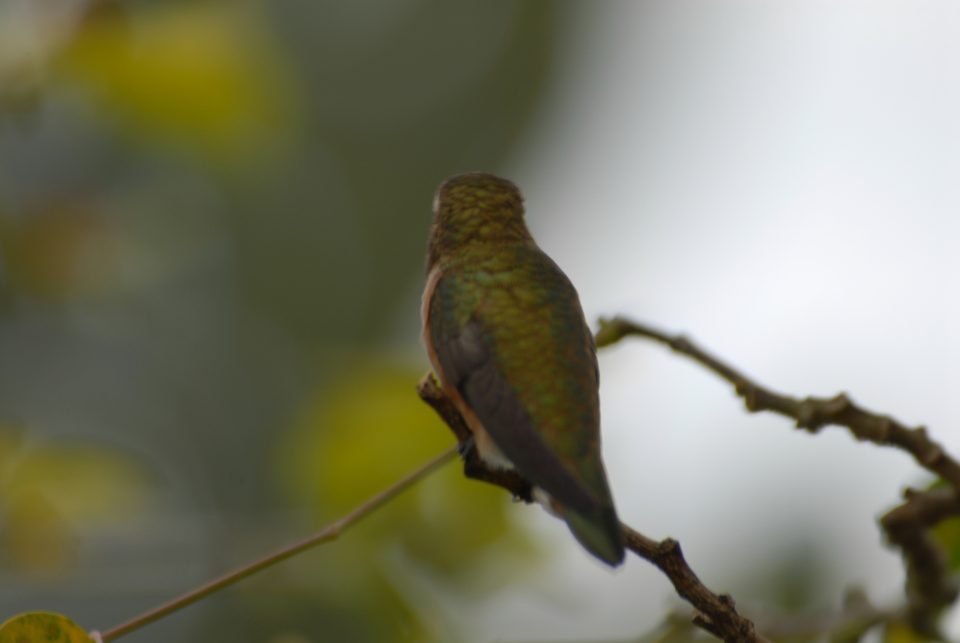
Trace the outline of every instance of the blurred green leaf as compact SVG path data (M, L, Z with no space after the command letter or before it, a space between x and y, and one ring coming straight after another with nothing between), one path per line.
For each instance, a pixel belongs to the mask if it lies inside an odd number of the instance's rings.
M883 643L922 643L931 640L917 633L910 627L906 624L901 622L892 622L885 626L883 632Z
M371 361L340 374L330 388L320 392L307 405L303 417L290 436L282 469L285 473L289 491L313 507L326 520L341 515L450 445L454 436L416 394L414 386L421 374L387 363ZM465 478L460 466L448 466L397 500L384 513L390 517L368 523L362 528L372 547L387 540L401 543L406 551L430 566L450 572L467 566L478 551L511 533L507 513L512 503L503 491ZM530 554L529 548L515 531L516 544Z
M59 511L42 495L29 490L5 499L2 515L4 524L0 531L0 543L5 559L11 568L35 576L51 576L61 574L76 562L76 544L70 526Z
M54 199L43 208L36 210L22 220L8 223L0 228L0 251L4 255L9 278L15 290L43 299L58 301L92 296L106 292L117 279L122 241L109 221L91 203L78 199Z
M502 490L464 478L459 462L438 471L315 556L305 557L289 570L311 588L314 612L321 611L332 629L352 640L382 640L386 632L395 640L446 640L444 619L424 588L424 582L438 591L467 591L478 583L506 583L540 557L527 536L508 518L513 504ZM359 357L307 401L300 417L285 438L276 466L287 493L298 502L312 508L320 525L332 521L452 444L453 435L415 393L415 385L422 373L376 357ZM377 614L375 621L361 614Z
M960 569L960 517L949 517L942 520L931 528L930 532L935 541L943 548L947 555L950 568L955 571ZM941 478L937 478L926 487L930 490L944 488L950 486Z
M948 556L948 563L951 569L956 570L960 569L960 517L951 517L941 521L931 529L931 533L934 539L946 552Z
M9 473L9 472L14 455L18 452L21 447L24 437L24 431L19 425L7 425L0 423L0 486Z
M147 493L145 476L138 465L117 453L95 445L60 442L47 442L30 447L20 458L10 477L1 489L7 498L27 494L38 494L46 498L68 520L75 523L96 522L116 516L130 515L144 504Z
M258 156L282 133L290 118L291 85L284 81L286 74L279 55L249 4L208 2L160 4L140 11L135 24L112 13L86 20L63 53L58 66L69 77L89 88L112 113L130 125L134 134L157 141L174 140L226 161L242 161L244 157L233 157L257 145Z
M0 626L0 643L94 643L84 630L66 616L57 613L36 611L20 614L11 618Z
M143 508L147 498L146 478L136 464L118 453L93 445L54 441L19 442L16 432L0 429L0 551L8 565L23 572L45 575L62 572L75 562L78 534L134 515Z

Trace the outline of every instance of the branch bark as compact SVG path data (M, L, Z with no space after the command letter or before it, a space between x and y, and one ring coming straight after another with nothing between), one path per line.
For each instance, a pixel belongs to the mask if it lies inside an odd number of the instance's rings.
M679 543L671 538L655 541L621 523L627 548L654 565L666 575L673 585L678 595L696 608L697 612L692 620L695 625L725 641L750 642L768 641L758 633L753 623L738 613L733 598L727 594L716 595L703 584L685 561Z
M879 521L888 541L901 549L906 567L907 618L913 629L924 636L939 637L937 621L942 610L957 599L958 587L950 577L946 554L929 533L930 528L945 518L960 515L960 464L929 436L924 427L909 428L891 417L874 413L857 405L843 392L831 398L809 397L801 399L778 393L761 386L682 335L671 335L647 325L618 317L611 320L601 320L596 340L598 347L609 346L631 335L656 341L693 360L732 384L750 412L770 411L793 419L796 427L814 434L827 425L846 427L856 439L898 448L910 454L919 465L947 483L949 487L924 491L906 490L905 502L886 513Z
M928 436L925 427L908 428L891 417L870 412L858 406L843 393L830 398L808 397L801 399L777 393L756 383L738 371L707 352L682 335L670 335L652 327L618 317L611 320L601 320L596 339L598 347L608 346L628 336L639 336L666 345L676 352L692 359L732 384L750 412L770 411L794 419L797 428L816 433L825 426L834 425L846 427L856 439L886 446L895 446L911 454L919 465L948 482L955 488L960 488L960 464L946 453L942 447Z
M697 610L693 620L694 624L723 640L733 643L766 643L767 639L758 634L753 623L738 613L733 600L729 595L717 595L705 587L686 562L678 542L672 539L656 541L622 524L625 542L628 549L653 564L667 576L680 596ZM475 449L462 449L465 477L484 481L504 488L516 498L528 503L532 502L531 485L515 472L490 469L479 458ZM452 402L444 393L431 373L427 373L418 386L418 394L440 417L452 431L461 445L467 444L471 438L470 430Z

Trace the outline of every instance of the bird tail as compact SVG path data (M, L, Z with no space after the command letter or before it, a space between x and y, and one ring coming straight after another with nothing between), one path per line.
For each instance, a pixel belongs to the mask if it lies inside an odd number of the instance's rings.
M601 505L587 514L576 513L568 508L563 517L572 533L582 546L599 559L608 564L615 567L622 563L624 556L624 543L622 529L614 507Z

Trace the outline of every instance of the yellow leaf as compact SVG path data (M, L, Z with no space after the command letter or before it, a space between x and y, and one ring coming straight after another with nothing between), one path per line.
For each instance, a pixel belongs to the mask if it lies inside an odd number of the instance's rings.
M291 494L315 508L324 522L345 513L455 442L453 434L418 396L415 387L423 373L379 360L358 358L310 401L282 451L279 465ZM480 551L510 535L510 550L523 553L528 560L535 558L529 542L519 530L511 529L509 513L516 510L508 495L500 488L465 478L460 462L445 466L379 511L376 516L338 545L341 550L352 545L361 547L367 558L372 548L401 543L407 553L443 572L454 573L467 568Z
M454 438L416 394L415 385L419 377L417 372L387 363L365 362L360 359L359 364L337 375L334 383L308 401L304 412L290 437L282 467L291 491L310 503L337 514L342 513L394 482L412 469L451 445Z
M133 514L146 500L146 479L134 462L115 453L94 445L56 442L46 442L29 449L21 455L11 477L1 491L8 499L23 494L42 496L70 522L78 525L89 524Z
M947 552L949 565L952 570L960 569L960 518L954 517L950 517L941 521L934 526L931 531L934 540Z
M0 487L11 469L11 461L13 457L19 449L23 438L23 430L16 426L0 424Z
M3 527L0 531L0 544L12 566L19 572L27 572L34 575L50 576L65 570L73 563L76 557L75 539L69 526L59 512L41 495L34 493L24 493L11 499L6 508Z
M61 300L85 294L90 295L103 292L117 270L119 241L108 220L95 210L91 204L79 199L60 199L32 211L30 215L16 225L8 224L0 237L0 250L5 256L11 282L17 288L34 296L54 300Z
M106 524L127 520L139 513L147 499L148 490L147 481L135 462L119 454L95 445L57 441L23 441L7 448L8 436L0 430L0 547L19 571L45 575L65 571L76 558L77 542L86 535L103 529Z
M91 89L103 105L133 127L134 134L186 144L229 160L237 160L235 155L254 145L260 157L265 143L274 142L289 119L290 84L282 81L286 76L278 54L261 26L269 22L263 17L250 16L235 3L177 3L132 11L128 21L115 16L85 22L63 55L60 68L70 77Z
M0 626L0 643L93 643L93 639L79 626L67 617L57 613L37 611L20 614L11 618Z
M911 628L907 624L899 622L895 622L885 625L883 639L884 643L923 643L930 640L918 634Z

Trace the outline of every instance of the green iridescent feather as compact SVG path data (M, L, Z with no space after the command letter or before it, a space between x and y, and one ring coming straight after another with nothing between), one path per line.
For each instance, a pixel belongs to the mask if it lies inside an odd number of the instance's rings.
M428 337L443 378L456 387L498 446L523 476L546 491L563 507L561 513L578 539L587 549L610 564L618 564L623 558L622 538L600 455L598 374L593 342L574 288L554 262L537 247L523 223L522 199L513 184L490 175L474 174L455 177L439 188L428 269L439 272L428 299Z

